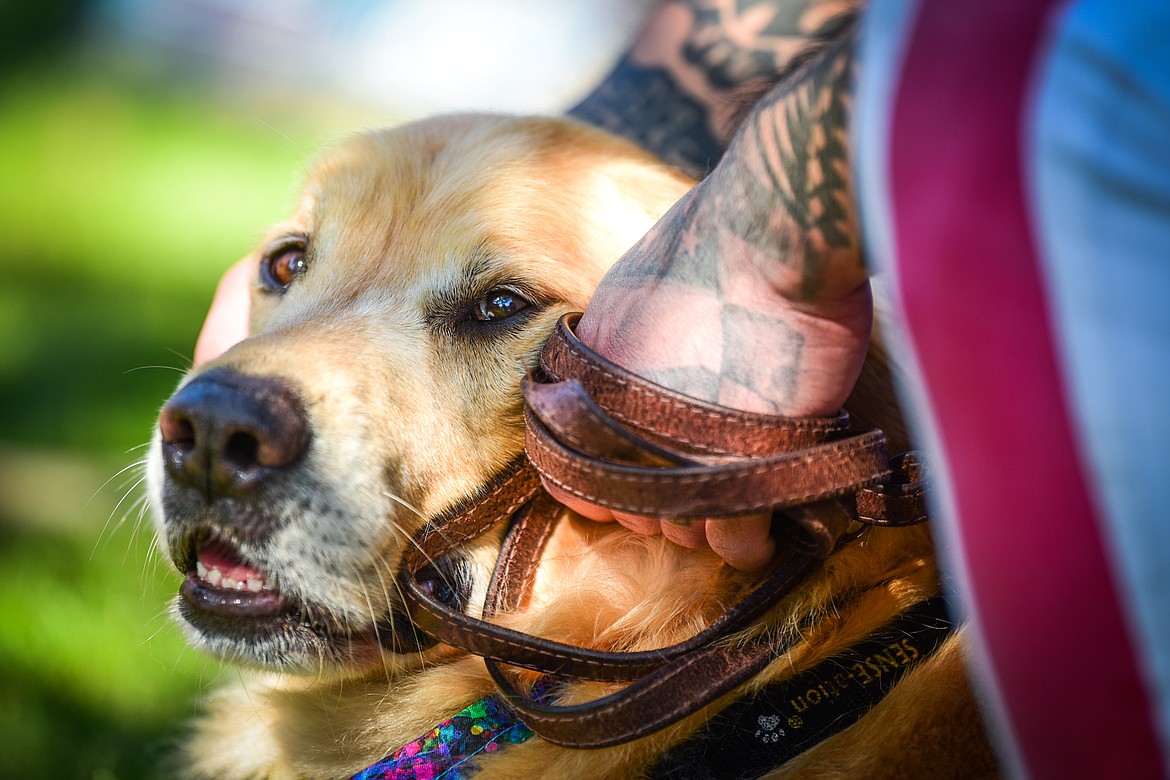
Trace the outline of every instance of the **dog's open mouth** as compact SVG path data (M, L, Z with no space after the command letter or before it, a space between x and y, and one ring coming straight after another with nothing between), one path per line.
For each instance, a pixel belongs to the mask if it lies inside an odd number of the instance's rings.
M195 545L194 561L181 588L182 597L195 608L230 617L254 618L272 616L288 610L289 606L263 570L245 560L234 545L220 537L211 537Z
M216 530L204 530L189 537L180 570L187 571L180 588L179 612L207 651L238 661L301 671L316 667L324 657L343 664L362 657L375 657L379 647L397 653L415 653L430 647L435 641L417 632L407 617L395 605L382 618L369 622L349 622L322 605L303 600L294 592L281 592L279 578L246 555L238 545ZM455 577L455 571L444 572L440 578Z

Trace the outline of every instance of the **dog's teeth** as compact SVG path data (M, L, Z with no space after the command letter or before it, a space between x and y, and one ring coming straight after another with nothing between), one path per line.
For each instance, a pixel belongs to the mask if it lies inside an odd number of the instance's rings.
M264 576L257 572L261 576L237 577L226 575L217 567L208 565L201 561L196 561L196 577L214 587L221 588L226 590L243 591L258 593L270 591L271 587Z

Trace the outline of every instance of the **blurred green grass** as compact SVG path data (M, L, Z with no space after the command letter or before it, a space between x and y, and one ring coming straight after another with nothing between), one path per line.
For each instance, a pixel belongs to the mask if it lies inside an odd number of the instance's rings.
M154 531L141 512L141 466L118 472L143 458L155 415L188 363L194 340L219 273L251 247L262 228L288 210L305 156L330 130L321 124L284 122L279 132L245 107L199 91L159 89L117 77L97 62L84 57L10 72L0 81L0 431L0 741L0 778L167 778L166 755L196 709L197 692L223 673L217 665L187 649L165 611L179 581L152 548Z

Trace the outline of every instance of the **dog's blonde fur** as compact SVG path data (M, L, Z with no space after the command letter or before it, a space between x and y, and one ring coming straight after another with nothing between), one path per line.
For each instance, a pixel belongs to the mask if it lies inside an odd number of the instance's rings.
M565 120L456 115L359 137L324 155L312 169L294 217L271 230L253 261L295 236L307 244L308 271L281 296L258 287L253 297L252 337L198 372L220 368L279 380L298 391L312 430L313 445L284 494L263 509L283 522L267 539L239 541L243 553L291 595L323 606L341 627L328 643L303 640L253 642L189 628L194 645L259 670L211 696L184 750L187 772L205 779L346 777L413 739L492 689L482 663L445 647L400 656L382 648L377 627L398 601L392 581L408 536L432 516L474 492L521 451L523 426L518 385L561 313L582 309L603 272L693 184L621 140ZM659 538L569 517L559 524L544 556L530 605L502 621L541 636L606 649L645 649L670 644L696 633L751 584L708 552L683 549ZM774 773L775 777L969 777L994 773L962 671L961 646L953 639L860 722ZM874 529L833 556L812 581L775 608L760 629L798 638L793 652L773 663L748 689L791 675L849 646L911 604L937 591L938 576L928 529ZM604 751L573 751L534 739L481 760L482 778L630 778L703 723L716 705L658 734ZM519 321L489 330L467 322L467 306L501 284L522 292L534 305ZM885 373L876 359L863 381L855 416L901 431ZM466 564L475 584L471 604L479 604L499 541L494 535L470 545ZM172 553L182 544L183 518L163 513L159 529ZM612 691L613 685L580 684L568 687L565 700L584 700ZM150 475L156 504L163 507L166 480L156 451Z

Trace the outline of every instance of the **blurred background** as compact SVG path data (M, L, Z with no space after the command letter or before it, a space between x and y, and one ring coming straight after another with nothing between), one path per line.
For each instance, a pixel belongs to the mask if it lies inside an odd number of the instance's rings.
M395 124L425 114L465 109L555 113L571 105L602 77L633 37L647 2L625 0L0 0L0 778L167 778L166 758L205 691L230 672L186 649L165 608L180 582L158 555L141 482L141 464L157 411L189 363L195 338L220 273L249 250L265 226L290 210L300 174L315 150L362 128Z

